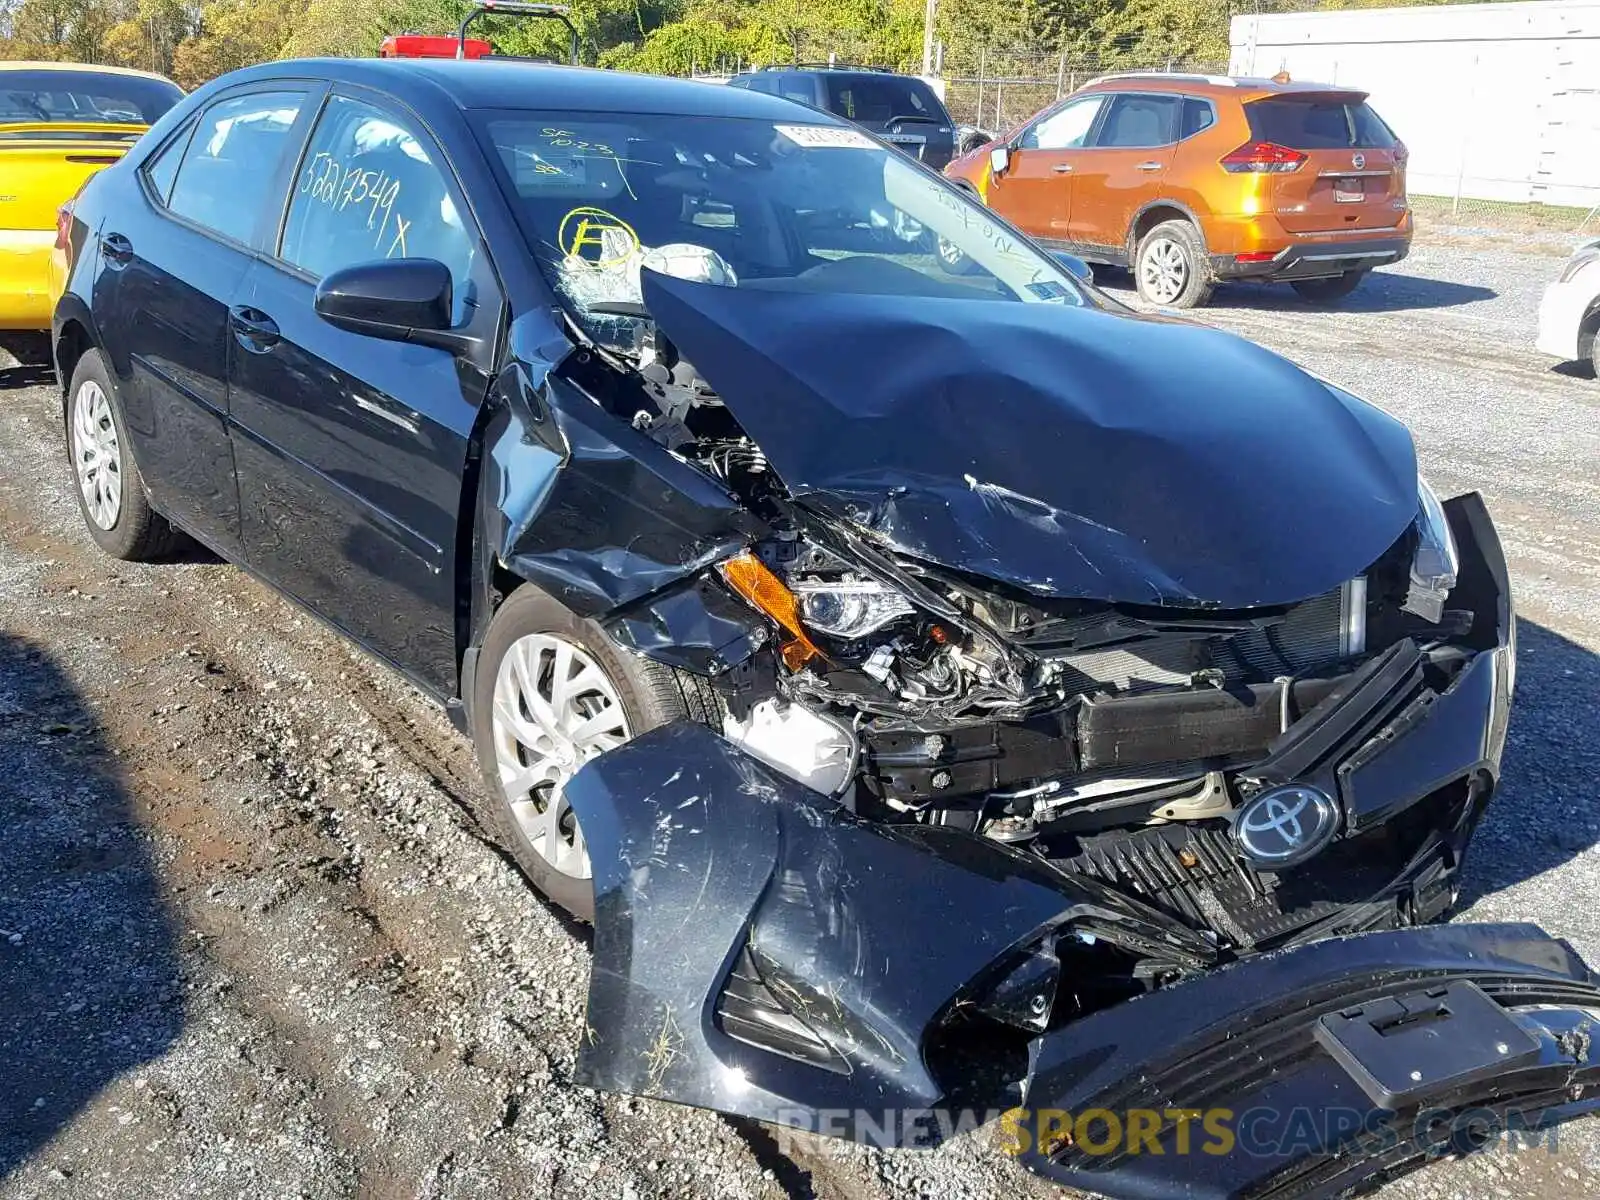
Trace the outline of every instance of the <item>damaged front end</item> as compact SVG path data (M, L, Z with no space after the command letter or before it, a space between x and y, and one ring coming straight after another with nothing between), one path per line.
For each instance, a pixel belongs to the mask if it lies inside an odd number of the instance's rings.
M874 296L811 297L677 280L643 271L643 303L596 301L580 342L490 454L544 462L540 496L497 505L496 554L635 652L715 684L722 724L660 728L594 760L565 786L593 862L596 942L583 1075L592 1084L887 1144L916 1144L1027 1100L1030 1167L1114 1195L1168 1195L1171 1180L1054 1142L1038 1114L1112 1103L1086 1083L1120 1053L1129 1079L1172 1070L1171 1106L1189 1106L1185 1063L1225 1059L1241 1030L1270 1021L1307 1081L1294 1103L1381 1114L1279 1159L1217 1168L1214 1194L1272 1194L1282 1178L1345 1182L1352 1161L1386 1172L1416 1157L1370 1139L1428 1106L1483 1103L1492 1047L1521 1030L1517 1113L1565 1113L1578 1099L1550 1100L1559 1043L1597 1000L1587 968L1532 931L1418 931L1453 905L1463 853L1497 785L1514 677L1514 624L1505 561L1480 497L1439 502L1418 478L1409 436L1384 414L1234 338L1094 310L929 300L912 316ZM1460 1035L1461 1061L1416 1060L1430 1086L1378 1094L1367 1077L1381 1057L1324 1032L1393 1010ZM1186 995L1218 1015L1163 1026L1159 1039L1191 1057L1142 1059L1106 1030L1183 1008ZM1155 331L1210 368L1179 384L1144 351ZM606 521L578 548L563 527L619 502L634 507L622 549ZM1232 1109L1268 1083L1224 1071L1206 1103ZM872 348L897 339L928 351L886 368ZM1493 979L1471 963L1497 946L1508 964ZM1041 352L1066 347L1076 370L1066 379ZM1527 1010L1518 997L1547 994L1565 1007Z

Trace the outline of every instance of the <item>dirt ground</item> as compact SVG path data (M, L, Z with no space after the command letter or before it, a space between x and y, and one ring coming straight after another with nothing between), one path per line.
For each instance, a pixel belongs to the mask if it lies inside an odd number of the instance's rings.
M931 1153L879 1153L650 1102L603 1097L572 1083L587 976L587 937L535 897L470 816L479 789L470 752L441 715L390 674L242 573L202 554L154 567L111 563L83 535L60 450L58 394L41 372L0 371L0 971L0 1198L117 1196L454 1197L1024 1197L1062 1194L1016 1169L985 1130ZM1425 469L1443 493L1481 486L1500 522L1518 586L1523 657L1506 777L1470 869L1466 919L1536 920L1600 963L1600 812L1594 805L1600 672L1600 384L1555 372L1528 349L1538 287L1560 264L1516 245L1434 242L1330 315L1260 288L1225 295L1203 318L1261 340L1386 407L1416 428ZM1563 1128L1553 1149L1496 1152L1434 1167L1384 1190L1390 1198L1600 1195L1598 1123Z

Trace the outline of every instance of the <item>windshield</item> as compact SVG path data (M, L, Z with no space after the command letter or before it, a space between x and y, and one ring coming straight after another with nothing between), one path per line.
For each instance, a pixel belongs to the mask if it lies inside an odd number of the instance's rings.
M948 125L951 121L929 86L921 79L886 74L882 75L827 75L826 80L830 111L871 128L882 128L898 120L929 122Z
M184 97L177 85L163 79L103 72L48 69L44 70L0 70L0 125L28 124L97 123L144 127L154 123Z
M598 337L615 330L617 308L641 302L640 267L723 286L829 294L852 293L1082 305L1086 294L1064 267L944 180L854 128L724 117L496 112L476 114L480 135L502 172L502 184L544 275L587 331Z

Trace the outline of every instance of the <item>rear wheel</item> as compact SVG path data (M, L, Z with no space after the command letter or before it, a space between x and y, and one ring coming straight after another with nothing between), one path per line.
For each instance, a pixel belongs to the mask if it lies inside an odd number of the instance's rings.
M90 536L107 555L126 561L151 561L168 555L185 543L183 535L151 508L109 377L97 350L84 353L73 373L66 410L67 441L80 510Z
M1197 229L1187 221L1173 220L1156 225L1141 239L1135 253L1134 276L1138 294L1148 303L1171 308L1187 309L1204 305L1214 289L1214 279L1204 243Z
M686 718L720 726L718 699L707 681L664 667L616 645L597 623L577 617L556 600L526 584L505 600L491 623L480 651L471 706L475 747L490 795L490 817L498 839L511 852L536 888L579 919L593 921L594 901L590 862L582 831L565 797L564 786L584 763L655 727Z
M1367 270L1358 270L1327 278L1290 281L1291 285L1300 296L1309 302L1319 304L1333 302L1350 295L1360 284L1367 274Z

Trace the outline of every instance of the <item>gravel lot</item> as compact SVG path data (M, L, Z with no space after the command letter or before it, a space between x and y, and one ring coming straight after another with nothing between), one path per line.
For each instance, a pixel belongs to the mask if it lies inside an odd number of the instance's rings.
M203 556L148 568L109 563L82 534L59 450L57 394L40 372L0 372L0 850L0 1197L185 1196L1023 1197L1059 1194L1013 1167L985 1131L932 1153L883 1153L772 1132L696 1111L600 1096L571 1083L586 986L587 939L536 899L474 824L475 767L444 719L406 687L240 572ZM1529 248L1435 237L1396 270L1377 276L1336 315L1306 309L1286 289L1225 291L1202 318L1259 340L1391 410L1417 432L1425 470L1442 494L1481 487L1498 519L1519 590L1522 660L1505 784L1469 868L1466 919L1537 920L1600 964L1600 813L1592 802L1600 663L1600 384L1556 372L1529 348L1538 293L1559 262ZM1600 1124L1561 1129L1555 1150L1501 1151L1437 1167L1384 1189L1393 1198L1600 1195Z

